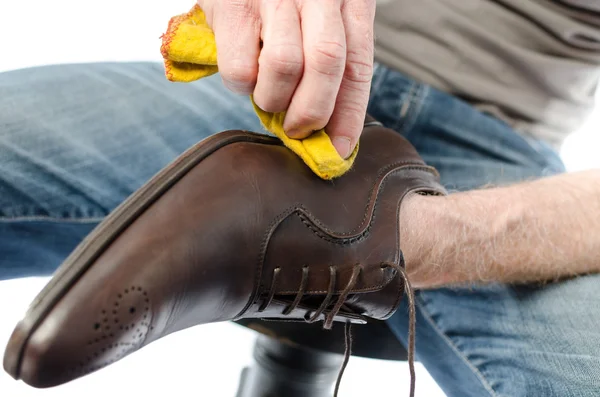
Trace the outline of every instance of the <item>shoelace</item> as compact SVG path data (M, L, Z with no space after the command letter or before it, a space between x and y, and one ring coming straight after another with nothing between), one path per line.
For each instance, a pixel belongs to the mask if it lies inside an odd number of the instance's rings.
M414 397L416 376L414 366L416 314L414 292L404 268L404 259L401 252L400 259L400 264L390 263L381 263L382 268L389 267L394 268L403 279L404 289L408 299L409 307L408 353L407 357L411 379L409 396ZM349 281L340 294L334 306L325 317L323 328L330 329L333 325L334 319L341 309L346 299L355 285L362 269L361 265L355 265ZM330 266L330 277L327 295L319 307L305 322L312 323L316 322L330 304L334 294L337 276L336 267ZM338 397L341 380L350 358L352 344L351 321L346 321L345 326L345 346L344 359L338 375L334 391L334 397ZM283 315L289 315L300 303L305 293L309 272L309 268L305 265L302 270L302 277L300 287L294 301L284 310ZM258 312L263 312L273 301L281 269L275 267L268 297L259 308Z

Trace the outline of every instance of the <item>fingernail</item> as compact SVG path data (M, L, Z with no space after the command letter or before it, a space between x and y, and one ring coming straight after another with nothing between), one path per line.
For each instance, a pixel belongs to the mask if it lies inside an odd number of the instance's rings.
M347 159L350 155L352 150L351 147L351 143L350 138L341 136L337 136L337 137L332 138L332 143L335 148L342 158Z
M301 131L302 130L296 129L289 129L291 130L286 130L286 135L291 138L296 138L300 135Z
M302 139L306 138L316 131L304 128L292 128L289 130L283 130L287 131L286 134L288 137L298 139Z

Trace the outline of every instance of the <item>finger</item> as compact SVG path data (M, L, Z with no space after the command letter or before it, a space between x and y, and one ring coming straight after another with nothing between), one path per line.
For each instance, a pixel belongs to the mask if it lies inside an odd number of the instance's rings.
M347 56L344 75L337 98L334 110L326 130L338 152L343 158L347 158L353 151L360 137L362 131L369 98L373 71L374 49L373 29L375 10L375 5L374 1L356 0L345 1L342 11L342 17L346 28Z
M308 136L312 131L324 128L331 116L342 79L346 57L346 42L339 1L325 0L304 0L301 4L301 25L303 34L304 66L303 76L292 98L284 123L284 129L289 137L300 138Z
M262 109L268 112L280 112L287 109L302 75L303 65L302 32L301 34L299 12L294 0L262 0L261 5L262 37L263 45L259 58L259 67L257 83L254 93L255 103Z
M212 19L213 14L214 6L216 2L215 0L197 0L196 2L203 12L205 16L206 20L206 21L211 28L213 28L213 24Z
M253 92L258 72L258 58L260 50L260 20L257 2L253 0L243 0L241 1L220 1L214 4L215 8L212 15L213 29L218 50L217 59L221 76L226 87L236 93L248 95Z

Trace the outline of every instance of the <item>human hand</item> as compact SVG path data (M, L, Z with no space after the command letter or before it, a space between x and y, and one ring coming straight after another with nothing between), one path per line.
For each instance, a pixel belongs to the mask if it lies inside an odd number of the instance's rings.
M215 34L218 51L218 65L224 84L233 92L246 95L253 94L254 101L263 110L269 112L287 111L283 127L289 137L300 139L307 137L314 131L325 128L339 154L345 159L353 152L362 130L368 102L373 69L373 27L375 11L375 0L197 0Z

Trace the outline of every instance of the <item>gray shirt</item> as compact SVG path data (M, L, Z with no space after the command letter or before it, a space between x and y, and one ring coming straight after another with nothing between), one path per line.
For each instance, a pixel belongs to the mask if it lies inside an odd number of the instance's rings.
M558 148L567 135L575 130L584 122L594 105L594 96L600 73L600 0L378 0L375 26L376 46L376 60L409 76L464 99L483 111L505 120L520 132L544 139Z

